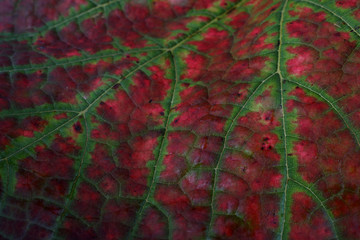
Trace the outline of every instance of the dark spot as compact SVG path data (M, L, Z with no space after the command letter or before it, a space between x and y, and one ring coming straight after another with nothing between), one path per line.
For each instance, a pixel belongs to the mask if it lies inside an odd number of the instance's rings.
M151 98L148 102L148 103L152 103L153 100Z
M127 53L126 58L130 58L130 54L129 56Z
M338 32L337 31L334 35L338 37L342 35Z
M299 89L298 85L297 87L296 85L296 89Z
M241 93L237 93L237 96L242 96L242 94Z
M268 141L270 139L268 137L264 137L263 140L264 141Z
M268 148L270 151L272 148L271 144Z
M163 116L164 116L164 112L160 112L160 115Z
M137 63L139 63L138 59L136 62Z
M265 149L263 145L261 148L261 150L264 150Z
M80 133L82 133L82 128L80 122L76 122L78 123L75 123L73 127L75 131L75 132Z
M105 104L102 100L100 103L100 105L104 105Z
M111 88L115 89L118 89L120 85L121 84L116 83L118 84L116 84Z
M293 156L293 154L291 153L286 154L289 156Z
M176 123L180 120L176 119L175 118L174 123Z

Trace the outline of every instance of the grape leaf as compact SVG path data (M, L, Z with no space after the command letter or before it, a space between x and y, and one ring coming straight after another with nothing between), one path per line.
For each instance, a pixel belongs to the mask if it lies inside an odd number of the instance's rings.
M0 239L285 239L360 239L360 57L359 42L360 0L355 0L135 0L131 1L99 0L54 1L42 0L3 0L0 13Z

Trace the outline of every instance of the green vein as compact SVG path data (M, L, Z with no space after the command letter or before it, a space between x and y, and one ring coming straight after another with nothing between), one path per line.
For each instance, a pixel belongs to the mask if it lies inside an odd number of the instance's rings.
M19 149L14 152L3 158L0 158L0 162L5 161L6 161L10 158L21 152L31 146L35 144L36 143L40 142L41 140L54 133L63 127L67 125L71 122L75 121L80 115L80 112L79 114L74 116L68 120L64 122L52 130L38 138L27 144L23 147Z
M83 114L87 112L93 105L99 101L105 96L107 95L107 93L113 89L115 85L119 84L123 81L126 80L135 73L135 72L144 67L148 64L152 62L156 59L159 58L167 53L167 51L160 53L141 64L137 65L137 67L131 70L124 76L119 78L117 75L114 75L106 74L105 77L118 79L116 80L119 80L109 86L97 97L83 110L79 113L82 114Z
M297 184L298 185L313 196L318 204L320 204L323 209L325 212L327 216L330 221L331 226L334 232L335 236L336 239L340 239L339 238L336 226L335 225L334 219L331 213L326 207L320 197L309 187L308 187L304 184L299 181L296 180L291 178L290 180Z
M63 66L63 67L68 66L75 65L81 63L91 62L106 58L117 57L122 55L147 52L163 50L165 49L156 47L156 48L149 47L147 48L128 50L124 50L108 53L98 53L90 55L84 54L84 56L74 57L70 59L66 58L67 59L51 59L46 63L41 64L21 65L20 67L12 66L0 68L0 72L6 72L29 71L33 71L35 70L49 68ZM109 50L104 50L107 51Z
M56 234L56 233L66 214L66 210L67 208L74 196L78 181L79 181L84 161L85 157L88 152L88 148L90 136L90 130L88 124L88 120L85 113L84 113L83 118L84 120L85 144L80 161L78 169L73 182L71 183L70 187L70 191L66 199L61 211L61 214L58 215L56 219L54 228L53 229L53 235L51 239L53 239Z
M230 120L230 124L228 128L225 132L224 140L219 158L218 158L216 166L214 169L214 182L211 195L212 195L211 202L211 215L209 224L207 230L207 234L206 239L210 239L211 230L210 230L212 225L213 225L215 209L215 194L218 176L218 172L220 167L221 160L223 157L227 144L228 137L234 128L236 124L236 122L240 115L255 95L265 82L275 75L277 73L273 73L258 84L256 88L252 92L241 107L237 111L234 117Z
M163 160L164 156L163 152L165 151L166 145L165 139L167 139L168 133L168 129L170 125L170 120L171 112L170 110L174 107L174 103L175 95L179 79L179 77L177 69L178 69L177 65L176 60L172 52L171 51L171 56L174 67L174 75L175 81L173 85L171 95L171 99L168 108L169 110L165 122L165 128L164 133L160 141L160 146L158 155L155 161L155 165L152 177L151 178L149 189L146 195L141 207L137 213L136 218L131 231L129 235L129 239L133 239L139 227L139 225L142 219L143 213L147 205L151 202L150 198L152 198L155 191L156 185L156 179L158 178L161 171L159 167L160 167Z
M214 18L204 25L197 30L190 34L182 40L173 46L168 49L168 51L172 51L180 46L190 39L198 34L204 30L211 25L225 17L232 11L238 7L242 4L242 1L239 1L234 5L230 7L221 14Z
M308 0L299 0L302 2L306 2L313 5L317 6L327 11L336 17L340 19L354 32L355 32L358 37L360 37L360 33L350 24L341 16L335 12L328 8L318 3L313 2Z
M29 109L25 109L24 111L20 110L16 110L17 112L4 111L2 112L1 113L0 119L1 118L16 116L31 115L35 115L47 113L57 113L55 112L64 113L62 112L69 113L79 113L79 112L75 110L61 109L57 109L38 111L29 111ZM15 109L11 110L14 111L14 110Z
M350 131L354 137L356 141L358 146L360 147L360 140L358 136L357 132L345 113L335 104L329 96L325 95L314 88L306 84L303 84L299 82L289 79L286 80L296 85L302 87L308 90L317 95L322 99L327 102L336 113L342 120Z
M288 1L286 0L283 4L280 17L279 30L279 43L278 48L277 65L277 69L276 73L279 75L280 89L280 95L282 122L282 126L284 142L284 157L285 171L284 192L282 202L282 214L279 215L283 218L280 224L280 239L284 239L285 227L285 223L287 218L287 214L286 210L288 202L288 182L290 177L289 174L289 170L287 154L287 136L285 116L284 104L283 83L284 79L280 68L281 64L281 55L283 40L283 27L285 11Z
M104 8L114 5L118 4L122 1L118 0L110 0L112 1L105 2L101 4L97 4L96 6L85 9L86 10L76 12L74 15L68 16L65 18L62 16L60 20L56 20L52 21L46 25L38 28L33 32L29 33L29 32L24 33L8 34L0 34L0 42L4 42L14 40L22 40L34 37L34 36L38 36L45 32L50 30L56 28L63 26L76 19L78 19L86 15L93 15L103 11Z

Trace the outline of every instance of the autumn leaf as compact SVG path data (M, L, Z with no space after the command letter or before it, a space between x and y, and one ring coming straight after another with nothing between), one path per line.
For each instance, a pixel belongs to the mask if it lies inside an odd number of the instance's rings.
M2 0L0 11L0 239L239 239L263 240L276 239L313 240L338 239L360 239L360 49L360 0L136 0L128 1L106 0Z

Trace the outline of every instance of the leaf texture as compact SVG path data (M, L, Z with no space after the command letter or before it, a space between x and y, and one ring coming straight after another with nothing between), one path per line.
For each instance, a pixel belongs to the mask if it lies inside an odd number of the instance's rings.
M360 0L135 0L131 1L103 0L50 1L40 0L5 0L1 2L0 27L0 239L253 239L257 240L280 239L360 239L360 57L359 43Z

